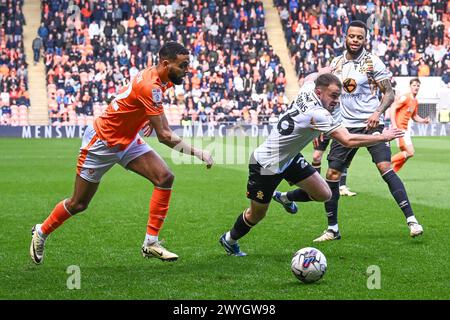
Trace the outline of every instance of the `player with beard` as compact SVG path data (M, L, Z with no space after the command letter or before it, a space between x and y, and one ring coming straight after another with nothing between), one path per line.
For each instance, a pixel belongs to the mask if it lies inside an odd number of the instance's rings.
M335 69L333 73L341 79L344 91L340 99L340 110L343 123L350 133L365 133L377 135L383 131L383 115L393 102L395 97L390 80L392 75L378 57L364 50L367 34L367 26L362 22L357 20L351 22L348 27L346 37L346 50L341 56L335 57L329 66ZM359 148L349 148L334 140L327 158L329 167L326 176L327 182L332 192L332 198L324 204L328 220L328 227L320 237L316 238L314 242L320 242L340 239L341 235L338 226L339 181L342 173L350 164L358 149ZM388 186L391 193L405 217L410 230L410 236L415 237L423 234L423 229L415 217L403 183L391 167L391 151L388 143L380 142L367 148L381 176ZM381 102L378 98L378 88L382 94Z
M144 128L144 133L147 137L154 129L160 142L183 153L195 156L205 162L209 169L213 163L211 155L206 151L197 149L187 144L170 129L162 104L163 93L174 84L178 85L182 83L189 67L189 51L177 42L168 42L162 46L159 52L159 62L157 66L148 68L140 72L113 100L102 115L96 119L93 126L88 126L85 131L78 159L74 191L72 196L58 203L45 221L33 227L30 254L34 263L41 264L44 256L44 247L47 237L65 221L76 214L86 210L97 190L102 176L117 163L123 167L140 175L149 180L154 186L150 204L146 236L141 250L144 257L155 257L165 261L175 261L178 256L164 248L159 241L158 236L168 211L174 176L163 159L140 137L139 131Z
M247 256L241 251L238 241L265 217L272 198L288 210L293 210L294 202L325 201L329 200L332 194L326 182L320 175L304 158L300 152L306 146L315 138L322 133L329 136L350 148L354 147L367 146L380 142L385 142L404 135L401 130L393 128L384 130L382 134L376 136L365 134L351 134L343 127L338 119L334 119L331 114L338 103L342 90L341 80L329 72L329 68L324 68L323 73L312 74L307 77L298 96L291 104L288 110L281 115L277 127L262 144L255 149L250 159L246 197L250 199L250 206L239 214L232 228L221 236L219 241L228 255L237 256ZM300 188L284 193L275 190L280 183L283 179Z

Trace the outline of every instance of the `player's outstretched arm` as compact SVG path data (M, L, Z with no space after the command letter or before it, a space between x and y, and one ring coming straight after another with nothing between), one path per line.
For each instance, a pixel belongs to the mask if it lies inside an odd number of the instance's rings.
M329 135L340 143L345 147L350 148L370 146L380 142L387 142L397 138L403 137L405 133L401 130L396 128L385 128L381 134L374 135L366 134L353 134L349 133L345 127L341 127L334 131Z
M428 116L425 118L420 117L416 112L412 118L415 122L429 124L431 122L431 118Z
M214 162L212 156L208 151L195 148L192 146L186 143L175 133L171 130L166 117L164 114L159 114L161 115L149 116L149 124L154 130L160 143L162 143L182 153L191 155L195 156L201 160L206 163L208 170L212 166Z

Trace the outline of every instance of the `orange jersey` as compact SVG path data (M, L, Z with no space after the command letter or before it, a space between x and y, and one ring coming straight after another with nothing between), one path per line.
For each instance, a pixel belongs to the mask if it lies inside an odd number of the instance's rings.
M159 115L164 112L162 103L163 93L174 84L170 83L162 83L155 68L147 68L137 74L133 81L127 87L123 88L115 98L108 106L104 113L94 121L94 126L95 130L100 139L107 143L108 147L113 147L119 145L121 150L124 150L134 139L148 119L148 116Z
M399 98L398 102L398 106L395 113L395 121L399 129L407 130L409 120L417 113L418 107L418 103L417 99L410 93L403 95Z

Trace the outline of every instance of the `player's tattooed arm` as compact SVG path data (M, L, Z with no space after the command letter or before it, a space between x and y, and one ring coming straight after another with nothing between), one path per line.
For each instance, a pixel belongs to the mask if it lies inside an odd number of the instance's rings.
M384 79L377 83L378 86L383 94L383 96L380 104L376 111L372 114L366 122L367 123L366 127L367 131L375 128L379 126L379 119L382 114L391 106L395 99L395 95L391 85L390 79Z
M385 79L379 82L378 81L378 86L383 94L383 96L380 105L377 109L377 111L381 114L385 112L391 105L394 102L395 98L395 94L391 85L390 79Z

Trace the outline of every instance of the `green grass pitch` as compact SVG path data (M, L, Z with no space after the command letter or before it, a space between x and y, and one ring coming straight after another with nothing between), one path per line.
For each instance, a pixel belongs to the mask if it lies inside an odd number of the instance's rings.
M249 256L242 258L226 256L217 241L221 234L232 226L236 217L249 204L246 198L247 164L217 165L209 171L202 165L175 164L171 160L171 150L151 138L150 143L166 160L176 175L170 210L160 237L166 240L166 246L181 256L178 262L172 263L143 259L139 251L145 232L152 185L144 179L117 166L104 176L98 192L87 211L68 221L48 239L44 265L34 266L29 258L30 228L44 220L58 201L71 195L80 139L44 140L0 139L0 282L0 299L274 299L450 299L450 231L450 138L416 137L414 141L417 155L408 162L400 173L417 217L424 227L424 236L411 239L403 216L364 148L359 151L349 171L348 185L359 194L352 198L340 198L340 227L343 240L322 244L313 244L312 240L324 230L326 222L322 203L301 203L298 215L288 215L275 202L271 204L267 217L239 243ZM310 285L301 284L290 272L290 260L295 251L313 245L326 254L329 269L322 280ZM79 266L81 273L81 290L69 290L67 268L72 265ZM372 265L379 266L381 273L381 289L369 290L367 268ZM311 159L312 147L303 151L307 159ZM284 181L279 189L288 190L288 186Z

